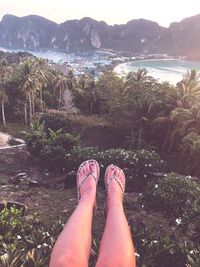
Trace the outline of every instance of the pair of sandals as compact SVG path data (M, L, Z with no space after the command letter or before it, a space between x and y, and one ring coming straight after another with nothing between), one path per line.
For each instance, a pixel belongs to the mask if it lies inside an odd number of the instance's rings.
M93 159L92 159L82 163L79 168L77 174L77 183L78 201L79 201L81 196L80 191L81 187L89 176L92 176L97 184L100 176L100 169L99 165L97 161ZM107 192L108 192L108 188L111 181L115 180L121 189L123 194L124 194L125 190L125 176L123 170L115 165L112 164L107 167L104 178L105 187ZM91 170L83 177L81 177L80 173L82 169L87 162ZM97 174L92 171L91 165L95 165L97 170ZM108 175L109 173L110 168L112 168L113 172L114 173L110 176ZM117 175L118 171L122 174L121 175ZM117 174L116 172L117 170Z

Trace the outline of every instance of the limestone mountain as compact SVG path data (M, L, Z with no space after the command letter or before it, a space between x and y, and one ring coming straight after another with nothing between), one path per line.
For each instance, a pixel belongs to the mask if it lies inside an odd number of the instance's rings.
M161 36L160 41L159 43L158 41L158 47L160 47L160 50L169 54L176 55L185 56L191 59L200 59L200 14L195 16L184 19L180 22L172 23L165 33Z
M154 22L143 19L132 20L125 24L111 26L102 21L97 21L87 17L80 20L69 20L60 24L53 22L42 17L33 15L22 17L18 17L11 15L5 15L0 23L0 46L13 48L28 49L57 49L67 51L106 49L117 51L146 54L153 53L167 53L170 55L180 55L195 58L200 57L200 15L185 19L178 23L172 23L169 28L165 28Z
M57 24L41 17L32 15L24 17L18 17L11 15L5 15L0 23L0 45L6 47L29 49L49 47L50 40L52 32L56 30Z

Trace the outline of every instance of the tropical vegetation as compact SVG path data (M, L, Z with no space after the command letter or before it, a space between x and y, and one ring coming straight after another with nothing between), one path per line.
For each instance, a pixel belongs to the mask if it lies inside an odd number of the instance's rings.
M166 82L160 82L151 77L145 69L140 69L136 72L131 72L125 77L120 77L110 70L106 70L98 77L94 77L93 73L77 75L70 69L32 57L26 57L18 63L9 63L5 60L0 61L0 99L3 130L8 129L8 123L17 121L27 127L24 136L32 162L45 172L67 176L64 180L65 186L82 161L92 158L98 160L103 170L112 162L123 168L127 177L127 189L128 195L125 199L125 207L128 211L128 218L137 253L137 267L143 267L158 266L163 267L167 266L194 267L199 266L200 260L199 234L200 202L200 188L198 176L200 172L200 76L199 71L193 69L187 72L176 86ZM46 229L44 225L30 222L26 218L22 221L20 211L14 208L10 209L6 208L0 211L0 266L47 266L51 249L59 232L62 228L62 221ZM90 267L95 263L98 247L94 241ZM18 187L31 192L28 183ZM72 187L76 181L72 179Z

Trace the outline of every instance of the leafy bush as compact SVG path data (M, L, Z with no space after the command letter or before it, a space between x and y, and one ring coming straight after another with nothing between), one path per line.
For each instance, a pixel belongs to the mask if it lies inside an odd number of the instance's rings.
M196 267L199 262L200 257L200 253L199 240L195 242L189 241L187 237L183 232L179 225L172 227L167 218L160 213L146 213L145 216L143 212L143 216L141 213L139 218L135 218L135 215L129 219L129 223L135 246L136 251L137 263L137 267L165 267L172 266L181 267L185 266L190 267Z
M41 158L46 165L47 166L51 169L60 171L61 170L65 167L66 163L65 162L66 155L73 147L79 143L79 138L78 136L74 136L70 134L66 133L64 134L62 133L62 129L59 130L55 132L54 133L51 129L50 131L50 135L44 147L42 148L41 153Z
M19 210L13 207L9 208L4 208L0 213L0 240L4 238L6 240L11 241L9 240L13 238L13 236L22 230L23 226L22 212Z
M56 131L60 129L63 129L63 131L69 132L71 128L71 123L69 119L64 115L61 113L44 113L40 118L39 122L40 124L43 123L44 125L45 130L47 133L49 128L50 129L53 131Z
M38 157L41 153L41 151L43 148L47 143L47 135L45 131L44 130L44 125L37 122L35 122L32 126L31 131L26 133L25 140L26 138L27 147L31 154L32 155L35 157Z
M181 157L181 161L184 162L184 163L183 167L186 172L192 174L200 174L200 135L192 131L193 132L188 133L182 140L180 147Z
M63 147L66 151L70 151L73 147L79 143L79 136L75 136L68 133L64 133L63 134L62 129L55 131L49 130L49 136L47 144L48 145L53 147L54 146L59 146Z
M129 150L119 149L99 150L98 148L90 147L74 147L71 151L67 156L68 163L72 169L76 169L82 162L91 158L96 159L104 170L108 165L113 164L117 165L123 169L128 173L138 177L142 177L146 178L151 172L163 170L165 167L164 161L160 159L159 155L155 151L141 150Z
M96 147L84 147L78 146L80 140L79 136L75 136L67 133L63 133L61 128L55 132L49 129L49 134L47 135L42 124L37 124L33 127L32 132L27 134L27 142L28 148L32 155L38 157L50 170L59 171L72 171L72 170L76 171L79 165L84 161L92 158L97 160L100 164L104 172L108 165L113 164L117 165L122 168L130 179L130 180L139 179L142 184L146 184L151 180L152 172L163 171L166 166L164 162L155 151L149 151L144 149L138 150L111 149L105 150L100 150Z
M135 191L141 192L152 179L152 173L155 172L160 171L166 168L166 165L163 160L161 160L159 156L156 152L152 151L144 150L130 150L118 149L100 150L94 147L74 147L65 157L66 162L67 170L71 171L72 170L76 171L79 165L84 161L92 158L97 160L100 164L102 173L104 173L107 166L111 164L115 164L123 169L126 175L127 179L127 191L133 191L133 187Z
M5 209L0 212L0 267L20 267L22 266L27 267L34 266L43 267L47 267L48 265L50 254L56 238L55 234L59 234L54 230L58 228L53 226L49 229L44 228L41 224L36 225L36 223L27 221L26 218L22 217L20 211L14 208L9 209ZM61 230L61 228L58 229Z
M144 195L144 203L146 207L153 209L157 211L163 212L170 217L171 216L177 218L176 222L181 224L183 220L189 220L195 216L200 216L200 185L194 181L188 178L184 178L176 175L175 173L161 179L155 184L151 184L147 189Z
M45 132L43 124L36 123L32 125L32 129L26 136L28 149L32 155L39 158L43 160L47 167L51 169L57 170L61 170L64 168L66 155L73 147L79 143L79 136L75 136L68 133L63 133L61 129L54 132L50 128L48 134Z

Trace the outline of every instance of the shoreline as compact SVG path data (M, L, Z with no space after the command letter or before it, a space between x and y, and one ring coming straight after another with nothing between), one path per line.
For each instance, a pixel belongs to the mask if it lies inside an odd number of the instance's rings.
M118 65L114 67L113 71L118 75L123 76L127 75L130 72L135 72L139 69L145 68L147 70L148 74L149 75L161 82L169 81L172 84L176 85L176 83L182 80L182 76L186 74L188 70L195 69L200 70L200 61L196 62L197 61L190 61L184 58L161 58L159 59L144 59L134 60L118 64Z

